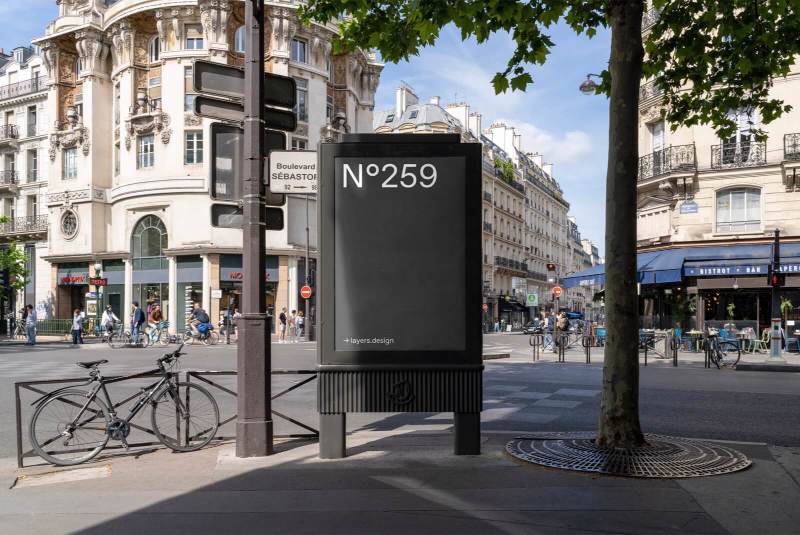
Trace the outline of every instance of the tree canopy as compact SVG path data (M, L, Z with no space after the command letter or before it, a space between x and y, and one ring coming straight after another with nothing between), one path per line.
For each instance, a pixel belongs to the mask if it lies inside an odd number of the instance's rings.
M763 123L768 123L790 109L785 103L769 94L774 79L788 74L800 50L800 40L794 38L800 29L800 3L795 0L652 0L652 8L658 15L645 43L644 75L653 78L663 93L665 116L674 129L681 125L712 124L721 136L728 137L736 127L728 112L736 108L758 113ZM386 61L397 62L418 54L421 48L434 44L444 26L455 25L464 40L472 35L481 44L496 32L508 32L516 46L503 71L497 73L491 81L496 92L523 90L534 81L530 68L546 61L554 44L548 31L555 23L564 22L577 33L593 37L599 28L608 26L611 7L619 0L311 0L299 11L305 20L327 21L341 16L341 35L334 44L337 52L357 47L377 49ZM609 72L602 70L601 94L609 91Z

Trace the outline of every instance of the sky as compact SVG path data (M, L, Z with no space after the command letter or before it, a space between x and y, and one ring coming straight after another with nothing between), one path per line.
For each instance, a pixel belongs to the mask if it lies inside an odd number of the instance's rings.
M429 47L408 61L384 66L376 97L376 110L394 108L394 90L403 82L411 86L423 102L434 96L441 96L441 104L464 101L476 112L481 113L484 128L496 120L515 126L522 135L523 150L543 154L545 162L554 163L553 173L563 190L583 237L591 239L604 254L605 182L608 130L608 102L604 96L585 96L577 89L588 73L600 73L608 62L610 32L602 31L593 39L575 35L567 26L557 25L549 30L555 45L545 65L531 68L534 84L524 92L510 92L496 96L490 81L495 73L504 69L507 60L513 52L513 40L502 32L479 46L473 39L462 41L458 32L449 26L443 30L435 46ZM44 34L45 25L57 16L56 0L0 0L0 20L14 22L5 25L0 33L0 47L9 50Z

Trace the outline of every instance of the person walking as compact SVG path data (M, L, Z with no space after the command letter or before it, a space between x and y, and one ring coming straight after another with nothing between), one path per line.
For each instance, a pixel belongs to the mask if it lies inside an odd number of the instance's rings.
M287 309L284 307L281 311L279 318L279 343L286 343L285 336L286 336L287 322L288 321L286 313Z
M305 320L303 311L299 311L296 320L296 336L298 341L302 341L304 336L304 332Z
M131 339L133 344L138 344L139 342L140 329L144 325L146 318L143 310L139 306L138 301L132 301L131 328Z
M296 310L292 310L288 318L289 341L292 343L296 343L296 319L297 317Z
M73 313L73 319L71 332L72 334L72 341L73 345L83 344L82 332L83 328L83 323L84 319L81 313L80 309L76 308Z
M559 345L565 342L569 328L569 321L565 311L561 311L558 315L555 322L556 338Z
M546 331L545 344L546 346L549 338L550 347L553 352L557 352L557 341L554 337L557 335L556 328L556 320L555 313L551 313L546 315Z
M24 323L26 331L27 339L26 345L35 345L36 340L37 317L33 306L30 304L28 304L25 309L26 313L24 317L25 317L25 323Z

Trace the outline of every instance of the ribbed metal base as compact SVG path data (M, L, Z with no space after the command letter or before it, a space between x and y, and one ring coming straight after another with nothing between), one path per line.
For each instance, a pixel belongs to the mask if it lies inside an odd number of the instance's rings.
M585 433L545 433L532 437L517 437L506 445L506 452L520 460L548 467L629 477L652 478L685 478L711 476L743 470L751 465L751 461L741 452L719 444L659 435L646 435L647 445L633 449L600 448L594 443L595 432Z
M416 370L320 371L318 379L318 408L320 413L383 412L444 412L479 413L482 409L482 369L464 370Z

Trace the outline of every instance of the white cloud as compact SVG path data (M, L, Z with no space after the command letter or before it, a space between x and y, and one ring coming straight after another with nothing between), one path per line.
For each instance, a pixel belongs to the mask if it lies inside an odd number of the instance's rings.
M499 118L498 121L514 127L521 136L521 144L524 151L537 152L543 155L545 162L553 162L556 166L567 165L583 161L586 157L592 154L594 145L590 136L585 132L578 130L574 130L561 133L557 133L543 129L529 122Z

